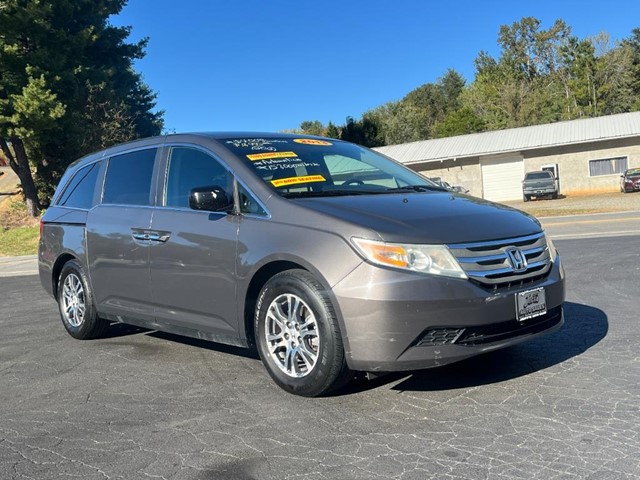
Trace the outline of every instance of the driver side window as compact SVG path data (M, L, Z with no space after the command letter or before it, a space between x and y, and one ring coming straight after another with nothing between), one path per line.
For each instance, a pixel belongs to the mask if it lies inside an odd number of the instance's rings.
M231 192L231 174L215 158L197 149L186 147L172 147L170 155L165 190L165 206L189 208L189 196L192 189L200 187L215 186L222 187L230 196Z

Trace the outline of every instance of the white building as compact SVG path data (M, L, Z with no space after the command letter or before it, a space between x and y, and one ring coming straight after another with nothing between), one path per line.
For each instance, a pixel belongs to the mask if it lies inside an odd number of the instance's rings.
M525 172L549 168L557 171L561 194L572 195L617 191L620 184L620 175L628 168L640 167L640 111L601 117L576 120L438 139L381 147L376 149L428 177L439 177L451 184L461 185L469 189L472 195L496 201L516 200L522 198L522 182Z

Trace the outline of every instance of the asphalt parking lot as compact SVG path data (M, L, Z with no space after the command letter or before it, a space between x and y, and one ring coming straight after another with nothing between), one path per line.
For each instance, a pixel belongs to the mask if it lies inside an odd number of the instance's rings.
M0 277L0 479L17 479L287 479L635 479L640 477L640 329L639 319L640 235L556 240L567 272L566 324L561 331L521 345L442 368L405 375L390 375L371 382L358 380L335 396L310 400L289 395L273 384L253 352L121 326L111 328L110 338L81 342L65 334L52 299L44 296L36 276Z

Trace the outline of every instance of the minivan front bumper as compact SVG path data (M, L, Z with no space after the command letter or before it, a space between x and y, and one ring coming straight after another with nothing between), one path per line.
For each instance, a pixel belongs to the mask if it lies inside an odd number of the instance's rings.
M408 273L382 268L363 263L333 289L341 316L346 357L349 367L354 370L373 372L383 372L415 370L445 365L485 352L513 345L560 328L564 322L562 306L565 298L564 273L559 254L549 273L544 279L515 288L487 289L468 280ZM516 319L516 293L538 287L544 287L547 313L521 322Z

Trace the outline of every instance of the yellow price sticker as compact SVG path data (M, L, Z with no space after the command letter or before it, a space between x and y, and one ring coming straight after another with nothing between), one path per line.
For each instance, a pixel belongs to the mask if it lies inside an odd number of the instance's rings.
M327 180L321 175L310 175L308 176L294 177L272 180L271 183L276 187L286 186L304 183L318 182L322 182Z
M333 145L332 143L327 141L314 139L307 139L304 138L300 139L294 139L293 141L300 144L314 145L323 146L328 146Z
M247 158L253 161L257 161L269 159L286 158L290 157L297 158L297 153L289 151L287 152L271 152L255 154L247 154Z

